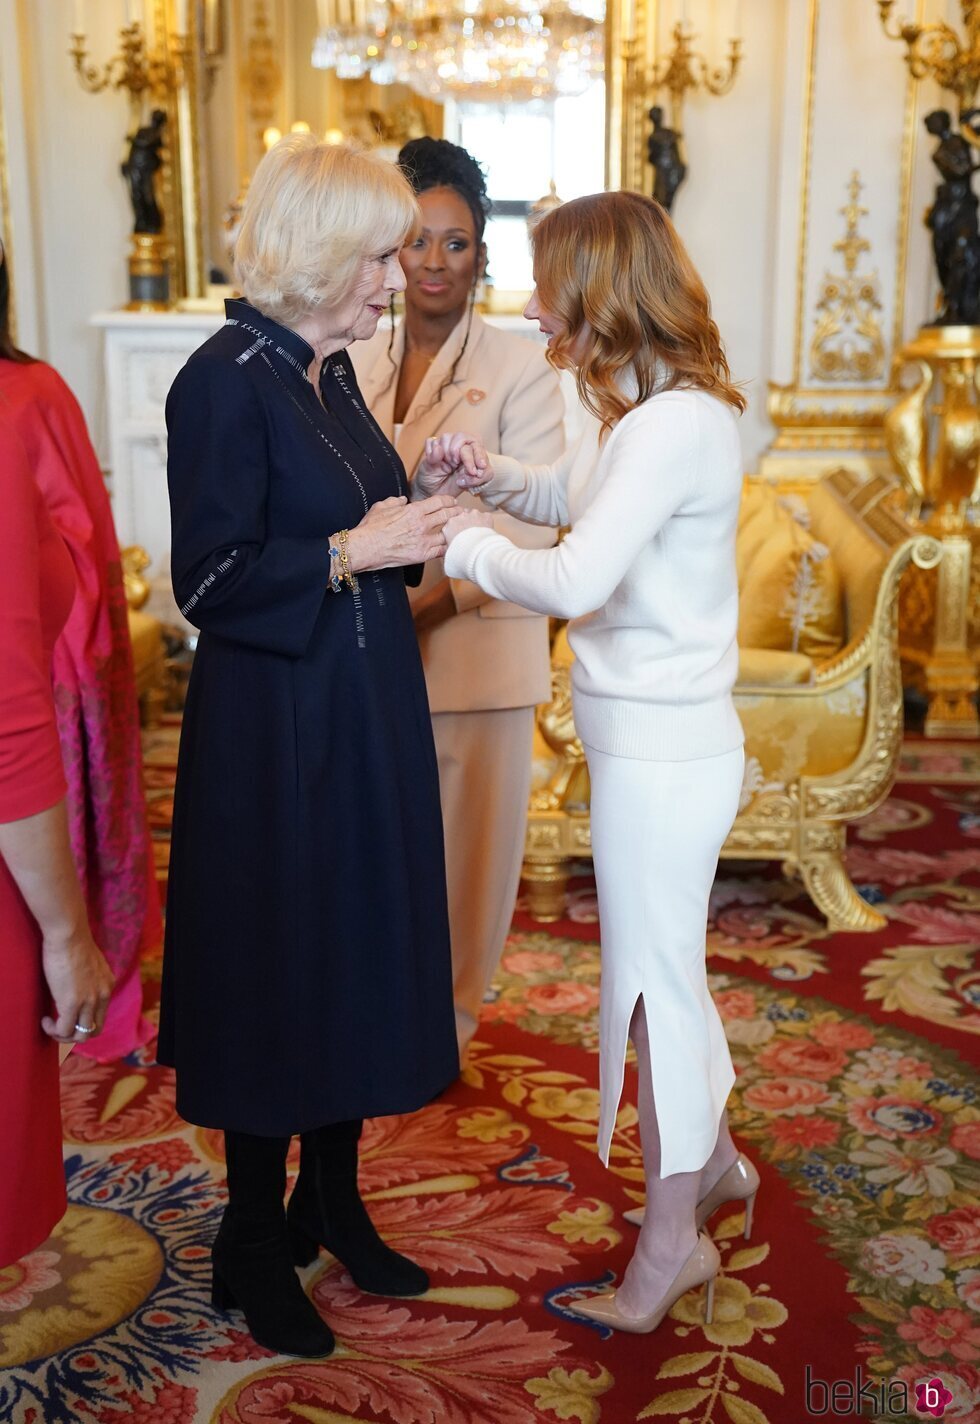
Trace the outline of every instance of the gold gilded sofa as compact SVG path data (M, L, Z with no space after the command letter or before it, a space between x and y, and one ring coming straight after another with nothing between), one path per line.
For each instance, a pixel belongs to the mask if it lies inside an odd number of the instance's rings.
M856 893L843 864L846 823L869 812L884 799L894 780L903 727L902 696L896 624L897 595L902 572L910 561L932 568L942 555L938 542L914 530L902 517L899 484L887 476L865 477L840 468L802 494L781 495L773 486L746 481L736 549L740 592L740 664L735 699L745 732L746 773L740 812L723 849L725 858L780 860L786 874L798 874L831 928L869 932L884 926L885 919ZM571 653L562 627L554 639L552 662L553 700L538 711L538 746L523 869L532 914L544 922L561 916L571 860L591 854L588 772L572 716L570 685Z

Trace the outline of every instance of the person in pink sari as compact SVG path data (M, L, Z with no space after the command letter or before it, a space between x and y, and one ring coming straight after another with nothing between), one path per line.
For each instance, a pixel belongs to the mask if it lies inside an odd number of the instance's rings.
M19 436L53 524L67 545L75 567L77 589L70 614L53 648L52 675L59 736L68 788L67 802L71 842L93 934L116 979L102 1035L75 1047L75 1052L102 1062L125 1056L150 1038L155 1030L143 1014L139 958L162 941L162 922L142 785L140 731L120 555L108 495L78 402L55 370L15 348L9 330L10 277L0 244L0 393L7 420Z

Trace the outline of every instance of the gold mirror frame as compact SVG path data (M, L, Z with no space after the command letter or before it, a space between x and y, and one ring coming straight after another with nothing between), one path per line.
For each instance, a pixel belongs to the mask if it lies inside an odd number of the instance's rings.
M189 9L190 26L183 66L184 83L165 99L171 144L163 175L163 197L168 231L173 247L173 299L204 297L207 285L204 232L208 174L203 152L203 136L206 130L204 107L216 64L233 61L225 49L229 27L223 5L236 2L234 33L242 36L246 17L241 0L192 0ZM654 60L660 0L608 0L605 27L606 132L605 187L652 191L652 171L645 156L645 111L649 100L641 85L630 84L625 57L624 14L632 13L635 38L635 73L646 73ZM176 0L152 0L154 31L173 53L176 42Z
M203 169L201 159L201 137L203 129L201 106L207 60L201 41L203 9L212 0L194 0L187 6L189 30L186 37L178 36L176 0L146 0L146 25L157 53L167 56L167 81L153 92L153 106L165 110L167 119L160 192L166 238L170 246L171 302L175 302L186 296L203 297L206 284L201 216L203 209Z

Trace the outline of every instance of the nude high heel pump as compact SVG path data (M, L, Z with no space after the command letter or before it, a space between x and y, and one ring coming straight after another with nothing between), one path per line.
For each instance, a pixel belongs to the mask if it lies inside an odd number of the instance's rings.
M712 1321L715 1278L720 1267L720 1255L711 1238L701 1232L695 1248L656 1307L647 1316L637 1317L622 1315L616 1305L616 1291L610 1290L584 1301L577 1302L571 1309L574 1313L605 1326L630 1333L650 1333L657 1327L675 1302L690 1290L707 1283L705 1323L709 1325Z
M758 1172L749 1159L740 1152L735 1161L722 1175L696 1207L696 1224L699 1230L716 1210L726 1202L745 1201L745 1218L744 1239L750 1239L754 1212L754 1205L760 1181ZM624 1212L624 1219L634 1225L641 1226L645 1216L645 1207L640 1207Z

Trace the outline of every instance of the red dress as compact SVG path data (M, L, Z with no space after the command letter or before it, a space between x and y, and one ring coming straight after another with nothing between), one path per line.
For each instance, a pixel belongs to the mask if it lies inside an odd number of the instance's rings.
M51 522L22 445L0 406L0 823L16 821L49 809L66 793L51 680L52 647L71 610L76 581L70 555ZM61 1148L57 1044L43 1033L40 1019L50 1011L50 999L41 973L41 933L0 857L0 1001L3 1024L0 1046L0 1269L44 1241L65 1210L66 1198Z
M102 1034L76 1048L74 1053L104 1062L126 1056L152 1036L153 1026L142 1016L141 955L161 946L162 922L143 792L139 716L118 543L105 484L77 401L56 371L41 361L19 362L0 359L0 409L22 443L53 525L69 547L78 586L71 614L54 647L52 673L59 736L67 782L69 834L93 934L116 979Z

